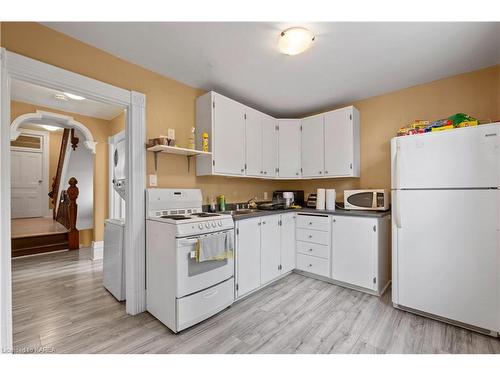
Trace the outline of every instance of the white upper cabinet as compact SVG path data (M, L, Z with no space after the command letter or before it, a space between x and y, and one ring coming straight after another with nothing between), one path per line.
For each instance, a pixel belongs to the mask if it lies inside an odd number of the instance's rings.
M324 145L325 164L324 173L325 177L359 177L359 112L352 106L325 113L324 118Z
M302 136L301 143L302 177L323 177L324 173L324 115L320 114L302 119Z
M300 169L301 162L300 155L301 133L300 129L301 121L296 119L280 119L278 122L278 178L300 178Z
M277 149L278 144L277 135L277 120L270 116L262 114L262 169L264 177L271 178L276 177L276 172L278 167L277 156L278 158Z
M261 177L263 174L263 169L262 165L263 159L262 157L263 153L263 146L262 142L263 136L263 129L262 122L263 114L248 107L246 111L245 138L246 150L246 175L249 176Z

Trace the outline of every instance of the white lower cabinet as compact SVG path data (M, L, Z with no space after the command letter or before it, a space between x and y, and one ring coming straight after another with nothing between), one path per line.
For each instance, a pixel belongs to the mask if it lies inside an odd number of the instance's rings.
M390 279L389 254L389 216L381 218L375 218L344 216L333 216L332 225L332 279L371 291L380 295L387 286Z
M295 268L295 212L275 215L270 215L257 218L240 220L236 221L236 298L239 298L263 286Z

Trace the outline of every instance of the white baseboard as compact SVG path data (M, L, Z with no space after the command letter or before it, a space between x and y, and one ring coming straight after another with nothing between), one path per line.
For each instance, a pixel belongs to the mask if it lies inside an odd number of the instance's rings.
M93 260L102 259L103 257L103 252L104 242L102 241L92 241L91 250L91 259Z

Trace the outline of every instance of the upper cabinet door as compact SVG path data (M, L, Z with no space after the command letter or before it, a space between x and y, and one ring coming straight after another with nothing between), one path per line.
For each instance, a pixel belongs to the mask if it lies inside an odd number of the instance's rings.
M263 114L250 108L247 108L246 113L245 129L246 157L246 175L259 177L263 176L262 159L263 150L262 139L263 135L262 128L262 124Z
M277 161L277 129L277 121L273 117L263 114L262 117L262 168L264 177L276 177Z
M353 126L353 107L347 107L326 113L324 123L325 135L324 139L325 145L325 169L324 174L331 177L342 176L349 176L353 174L354 160L353 161L354 151L354 146L353 141L354 137Z
M302 119L301 159L302 175L304 177L323 177L324 167L324 115L321 114Z
M214 164L214 170L216 173L233 175L243 175L245 171L245 113L246 107L239 103L218 94L214 94L214 122L213 126L214 136L214 154L213 158Z
M282 119L278 121L278 176L281 178L300 178L300 162L301 164L300 156L301 134L300 129L301 121L293 119Z

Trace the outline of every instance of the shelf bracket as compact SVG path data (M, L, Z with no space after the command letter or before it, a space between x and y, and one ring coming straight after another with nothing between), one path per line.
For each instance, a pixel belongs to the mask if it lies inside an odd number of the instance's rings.
M195 155L187 155L187 170L189 174L190 172L190 162L192 157L197 156Z
M155 151L153 152L154 156L154 162L155 174L157 173L158 169L158 153L162 152L160 151Z

